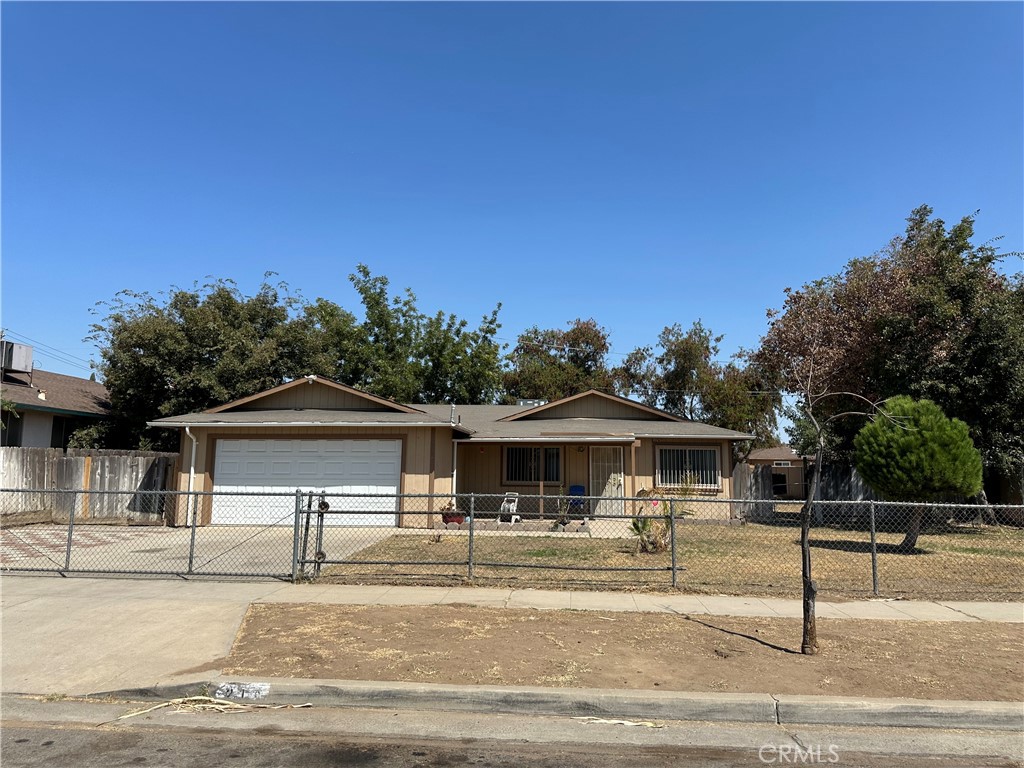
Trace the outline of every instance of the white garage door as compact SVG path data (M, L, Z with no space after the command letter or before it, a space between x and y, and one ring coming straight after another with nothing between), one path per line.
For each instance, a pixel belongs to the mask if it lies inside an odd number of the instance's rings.
M214 490L224 492L276 492L301 490L331 493L398 495L400 486L401 464L401 440L355 440L219 439L215 447ZM213 500L212 523L217 524L262 525L274 524L292 525L295 497L215 496ZM397 498L348 497L328 499L331 512L342 511L354 514L327 515L325 523L335 525L374 526L392 526L397 524Z

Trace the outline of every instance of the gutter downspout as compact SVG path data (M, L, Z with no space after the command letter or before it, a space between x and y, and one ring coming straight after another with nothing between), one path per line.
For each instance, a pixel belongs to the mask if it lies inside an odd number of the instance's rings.
M451 495L451 504L453 510L457 508L457 490L456 486L457 474L457 451L458 443L454 438L453 433L452 445L453 449L452 456ZM452 402L450 420L452 427L456 426L455 416L456 406Z
M191 456L189 476L188 487L188 499L191 500L194 490L195 472L197 445L197 438L193 435L189 426L185 426L185 432L192 442ZM193 517L196 513L196 505L193 503ZM187 506L186 509L186 523L188 523L187 514Z
M453 509L457 508L457 490L456 486L457 472L457 454L458 442L454 440L453 441L452 472L452 505Z
M185 432L192 442L190 469L189 473L188 492L191 494L194 490L195 469L197 446L197 438L193 435L189 426L185 426Z

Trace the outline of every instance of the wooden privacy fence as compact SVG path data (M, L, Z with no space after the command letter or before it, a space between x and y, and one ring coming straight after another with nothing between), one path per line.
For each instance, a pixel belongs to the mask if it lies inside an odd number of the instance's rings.
M4 502L0 507L0 525L6 526L38 522L65 522L73 511L76 522L151 524L164 524L164 499L154 494L141 492L170 490L174 489L174 473L178 458L177 453L80 449L69 449L66 454L59 449L42 448L1 447L0 452L0 489L33 489L33 492L4 494ZM89 491L122 491L116 494L90 494Z

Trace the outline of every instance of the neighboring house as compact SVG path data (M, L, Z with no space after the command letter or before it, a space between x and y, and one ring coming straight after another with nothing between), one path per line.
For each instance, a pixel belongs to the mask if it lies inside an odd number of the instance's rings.
M0 444L10 446L67 448L70 435L77 429L104 419L109 415L108 393L102 384L91 380L36 369L29 372L3 371L0 392L3 400L14 404L14 414L6 410L2 416L3 429L0 433Z
M568 493L571 486L582 486L586 496L607 497L633 496L643 490L691 485L708 498L731 497L731 446L752 436L690 421L630 400L592 391L541 405L403 405L321 378L309 376L201 413L158 419L149 426L181 429L179 490L205 491L292 491L296 489L354 493L429 494L430 498L393 499L372 509L371 499L354 500L355 508L367 513L351 520L364 525L430 526L439 519L445 497L460 494L494 494L475 500L477 512L497 512L505 492L544 496L549 515L557 508L553 497ZM289 523L293 500L203 496L200 523ZM627 514L623 501L597 501L588 509L605 514ZM536 499L522 498L517 509L525 513L545 511ZM729 517L728 504L716 516ZM176 522L185 523L183 508Z
M803 499L805 494L805 468L810 457L800 455L788 445L782 445L777 447L755 450L750 453L746 462L753 467L767 465L771 467L773 497L791 499Z

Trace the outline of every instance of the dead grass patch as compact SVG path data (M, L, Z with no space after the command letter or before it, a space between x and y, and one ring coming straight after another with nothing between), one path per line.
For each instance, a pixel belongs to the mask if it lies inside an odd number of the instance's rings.
M474 582L485 586L522 586L641 590L671 589L671 553L638 554L632 538L592 538L480 533L474 539ZM949 533L921 535L917 554L896 552L902 533L877 534L880 595L922 599L1020 600L1024 594L1024 530L980 527ZM800 594L799 531L793 527L753 524L738 526L681 524L677 536L678 586L684 592L764 595L797 598ZM467 579L468 536L459 531L440 535L395 535L351 555L350 563L326 567L321 578L327 582L446 584ZM814 574L824 598L864 597L873 593L869 536L866 532L817 527L812 533ZM393 565L370 565L365 561L386 561Z
M422 607L297 604L252 604L231 652L220 668L232 675L335 679L693 691L718 691L939 699L1020 700L1024 685L1024 625L971 622L957 623L818 619L822 654L810 658L799 654L800 623L797 619L717 617L656 614L620 614L602 619L593 612L494 609L455 605ZM397 623L406 627L399 636L388 632Z

